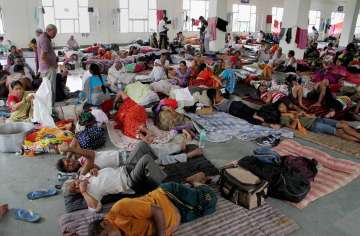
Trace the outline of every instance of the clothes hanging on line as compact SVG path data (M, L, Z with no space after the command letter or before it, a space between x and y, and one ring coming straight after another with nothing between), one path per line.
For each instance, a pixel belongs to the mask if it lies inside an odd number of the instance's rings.
M308 30L306 29L302 29L298 27L297 28L295 42L296 43L298 48L301 49L306 49L308 45Z
M217 29L221 30L219 31L227 32L227 29L228 21L226 21L221 18L217 17L217 20L216 25Z
M208 29L207 29L209 36L209 40L212 41L216 40L216 36L217 22L217 17L211 17L209 18L208 19Z
M286 33L286 37L285 41L289 44L291 43L292 35L292 28L288 28Z

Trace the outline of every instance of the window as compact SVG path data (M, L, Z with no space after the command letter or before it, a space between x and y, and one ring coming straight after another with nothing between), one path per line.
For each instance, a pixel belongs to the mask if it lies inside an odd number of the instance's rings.
M280 33L281 28L281 24L283 17L283 8L276 7L272 7L272 27L271 25L272 32L276 33ZM276 21L279 23L275 24L275 22ZM278 27L275 27L276 26Z
M342 32L344 19L345 14L341 12L332 12L331 17L331 23L330 34L332 35L336 35L341 33Z
M186 31L199 31L200 26L192 25L192 19L198 20L200 16L203 16L206 20L208 17L209 5L209 1L207 0L183 0L183 17L184 21L183 30Z
M120 12L119 23L119 29L121 33L136 32L157 32L157 7L156 0L119 0L119 8Z
M319 30L321 18L320 19L321 13L320 11L315 11L311 10L310 12L309 10L309 19L308 32L312 32L312 27L314 27L318 30Z
M3 20L3 16L1 8L0 10L0 35L3 35L5 33L4 29Z
M53 24L57 26L59 33L90 33L90 22L88 10L88 0L42 0L42 4L45 11L44 18L44 22L45 26L49 24Z
M232 31L235 32L255 32L256 22L256 6L245 5L237 4L233 4L233 9L232 14L233 12L233 18Z

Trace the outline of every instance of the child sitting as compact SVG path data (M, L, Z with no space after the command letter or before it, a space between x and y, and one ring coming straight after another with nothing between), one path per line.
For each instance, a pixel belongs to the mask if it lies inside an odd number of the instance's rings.
M16 80L12 82L10 86L11 88L11 92L8 98L7 102L7 106L11 109L11 113L10 120L14 122L30 121L32 116L32 100L34 99L34 95L33 93L29 91L25 91L24 88L23 84L21 82Z
M288 106L283 102L278 102L278 110L281 114L280 123L281 125L292 129L296 129L301 132L306 133L306 129L316 133L321 133L325 134L334 135L350 141L360 142L360 134L353 128L349 126L346 122L342 121L338 121L331 119L318 118L313 115L309 115L304 112L289 111Z
M237 80L237 76L236 76L235 72L232 67L233 67L233 62L229 60L230 61L226 61L225 66L225 70L218 76L224 81L223 85L230 94L232 94L235 92Z

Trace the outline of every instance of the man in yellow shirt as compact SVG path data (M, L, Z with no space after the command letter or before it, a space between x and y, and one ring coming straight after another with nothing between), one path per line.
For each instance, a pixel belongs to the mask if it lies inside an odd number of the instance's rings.
M154 235L161 236L171 236L176 230L181 222L188 222L203 216L211 214L215 211L217 199L215 192L208 186L203 184L204 181L193 180L192 183L193 188L177 183L165 183L155 190L142 197L132 199L126 198L119 201L112 207L109 213L105 215L104 219L98 220L91 223L89 227L89 236L103 236L107 235L112 236L150 236Z

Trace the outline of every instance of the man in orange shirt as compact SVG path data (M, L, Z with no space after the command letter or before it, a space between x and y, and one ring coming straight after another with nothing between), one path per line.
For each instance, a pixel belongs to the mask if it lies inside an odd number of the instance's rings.
M104 219L93 221L89 227L89 236L109 235L114 236L150 236L154 235L161 236L171 236L176 230L181 222L188 222L203 216L211 214L215 211L217 199L215 192L208 186L203 184L206 179L204 173L199 173L191 181L193 188L177 183L165 183L155 190L142 197L130 199L128 198L118 201L105 216Z

